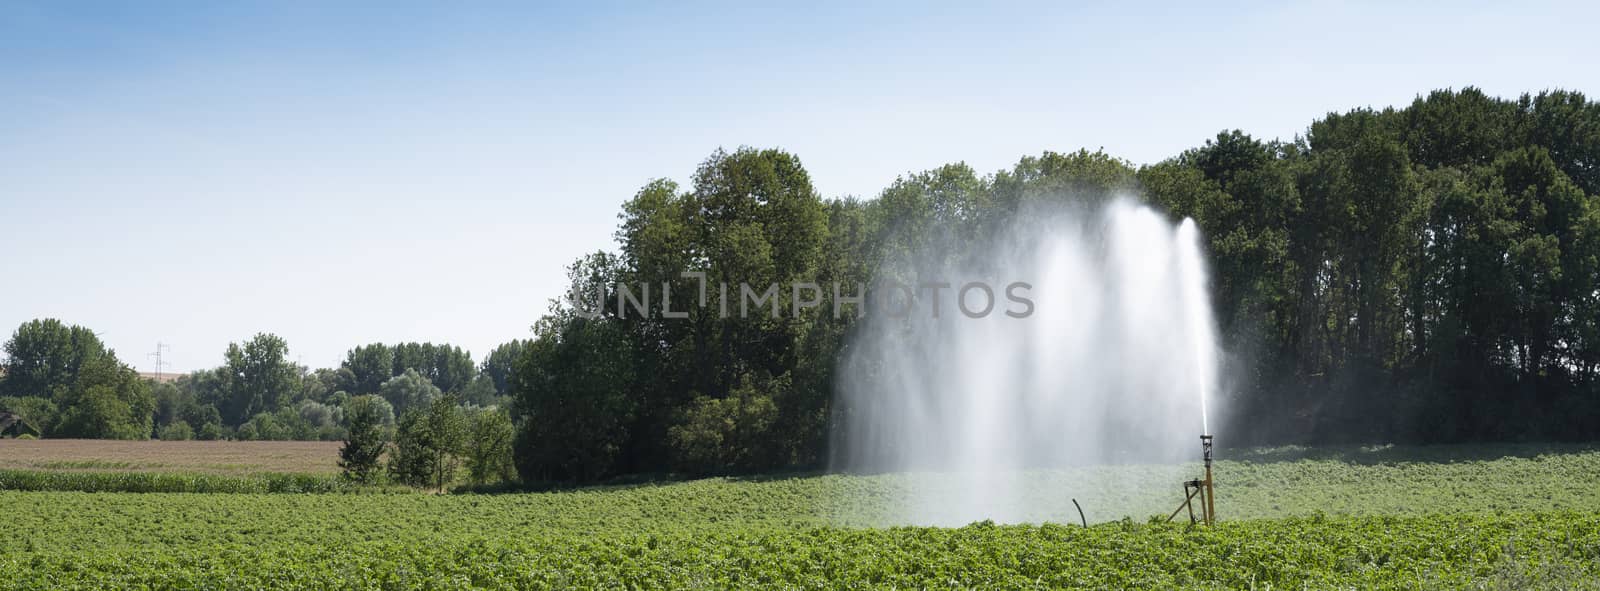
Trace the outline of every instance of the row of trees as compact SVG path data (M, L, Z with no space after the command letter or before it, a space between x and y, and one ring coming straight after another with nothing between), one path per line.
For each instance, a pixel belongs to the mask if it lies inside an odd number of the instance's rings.
M370 484L388 480L414 486L435 488L442 492L459 478L458 469L465 465L467 483L478 485L517 480L512 465L512 442L514 432L509 414L505 409L464 406L454 394L447 394L405 412L395 424L388 402L374 395L364 395L353 398L348 406L348 430L338 463L348 478L358 482Z
M1472 89L1434 92L1405 109L1329 114L1294 142L1261 142L1235 131L1168 162L1139 171L1139 181L1152 201L1179 215L1193 216L1208 230L1217 279L1215 298L1230 350L1235 352L1234 417L1240 441L1272 441L1592 439L1600 433L1600 201L1600 106L1575 92L1549 92L1503 101Z
M344 440L340 463L350 478L365 483L393 482L442 489L461 480L480 485L515 479L511 453L514 434L508 400L496 386L511 374L510 365L528 343L516 340L495 349L480 367L459 347L426 343L376 344L353 348L341 368L312 370L288 362L288 345L276 335L262 334L227 348L222 366L185 375L170 383L143 379L101 343L91 330L49 318L22 324L4 345L5 361L0 378L0 409L20 415L32 433L50 437L141 439Z
M1577 93L1556 91L1502 101L1471 88L1422 96L1407 108L1329 114L1291 141L1263 141L1233 130L1164 162L1138 167L1099 152L1046 153L987 176L959 163L901 177L874 200L821 199L795 156L775 150L718 151L702 164L688 187L654 180L623 205L617 237L619 252L587 255L568 268L572 300L611 302L598 317L558 302L538 324L510 385L521 421L517 464L526 479L588 481L623 472L723 472L820 465L826 456L829 419L852 410L835 403L831 390L856 317L831 313L833 294L824 289L822 306L780 316L721 314L741 296L716 290L718 283L859 285L918 268L890 262L962 257L1030 206L1062 202L1095 203L1116 195L1135 196L1176 218L1193 217L1205 232L1213 271L1213 298L1228 355L1224 437L1233 443L1589 439L1600 436L1600 141L1600 106ZM686 319L626 312L617 284L649 285L687 312ZM682 277L683 271L704 271L710 290ZM790 311L792 294L778 291L777 308Z
M428 343L376 344L353 348L340 368L312 370L289 361L287 342L272 334L262 334L227 347L221 366L184 375L172 382L145 380L108 350L90 329L43 318L22 324L4 345L5 358L0 377L0 409L20 415L32 430L45 437L281 440L292 439L338 440L346 436L345 413L350 400L370 394L387 407L388 422L414 408L422 408L447 394L469 408L505 408L510 405L492 376L509 374L508 364L527 343L515 340L496 349L482 366L474 364L469 354L458 347ZM371 358L382 359L381 369L364 365Z

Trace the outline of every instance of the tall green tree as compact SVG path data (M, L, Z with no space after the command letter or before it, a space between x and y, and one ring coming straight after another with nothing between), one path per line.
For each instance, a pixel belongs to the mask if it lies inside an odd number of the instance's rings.
M506 395L510 393L510 384L514 370L514 365L530 342L525 339L517 339L502 344L490 351L481 364L480 373L489 377L492 381L497 395Z
M239 424L260 413L271 412L288 404L292 399L299 383L299 370L287 360L288 348L285 340L273 334L261 333L242 344L230 343L225 355L225 363L221 370L225 372L227 388L224 398L218 406L225 420L232 424Z
M512 389L519 427L516 445L516 467L524 479L536 482L589 482L620 472L619 460L628 441L640 400L633 388L637 381L637 353L624 321L611 316L582 317L569 307L557 306L551 315L541 319L535 327L535 338L524 350L524 358L517 363ZM569 268L574 293L611 287L611 257L596 254Z
M0 396L36 396L53 397L56 391L69 387L76 381L83 365L112 355L89 329L75 325L69 326L56 319L40 319L27 322L19 326L4 346L5 357L5 376L0 381Z
M341 384L341 388L353 394L377 394L382 384L398 373L393 371L395 364L393 350L385 344L378 343L352 348L340 368L349 371L346 383Z
M153 435L152 417L155 410L155 401L146 384L133 369L121 363L113 352L103 345L90 329L43 318L22 324L5 344L4 378L0 378L0 395L49 400L59 413L51 430L52 436L90 438L143 439Z
M479 409L470 411L467 417L467 434L464 455L469 481L473 484L489 484L502 481L512 481L517 479L513 459L513 446L515 431L507 409Z
M390 473L396 480L418 486L432 486L442 493L454 480L456 470L466 449L468 432L465 416L454 395L446 394L423 407L406 411L399 420L389 466Z

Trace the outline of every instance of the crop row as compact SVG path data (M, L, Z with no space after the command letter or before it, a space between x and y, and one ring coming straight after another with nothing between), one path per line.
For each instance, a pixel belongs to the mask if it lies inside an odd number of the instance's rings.
M247 476L231 476L193 473L155 472L92 472L25 470L0 470L0 490L23 491L131 492L138 493L318 493L347 492L357 489L339 475L269 473Z
M1110 523L1087 528L1057 525L997 526L985 522L954 529L733 528L717 532L663 531L584 536L550 530L541 535L508 535L493 530L444 536L430 535L428 525L395 517L392 534L331 544L295 537L273 537L269 543L252 543L248 538L218 545L160 544L106 548L19 548L0 554L0 572L28 574L11 580L20 589L156 588L365 589L756 588L1454 588L1530 578L1565 587L1596 581L1600 570L1600 515L1562 513L1479 516L1303 518L1225 523L1211 529L1168 524Z

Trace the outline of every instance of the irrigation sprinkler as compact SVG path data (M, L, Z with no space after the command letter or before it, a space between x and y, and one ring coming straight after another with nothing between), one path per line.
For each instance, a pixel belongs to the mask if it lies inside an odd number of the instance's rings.
M1169 517L1168 521L1171 521L1187 509L1191 524L1202 523L1209 526L1215 523L1214 490L1212 473L1213 451L1213 435L1205 434L1200 436L1203 452L1204 478L1184 482L1185 500ZM1195 515L1195 506L1198 501L1200 516Z

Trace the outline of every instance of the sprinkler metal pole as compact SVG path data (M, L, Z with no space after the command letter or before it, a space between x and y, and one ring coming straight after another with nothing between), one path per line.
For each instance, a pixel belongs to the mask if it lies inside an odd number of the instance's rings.
M1203 510L1207 526L1213 524L1215 519L1214 492L1212 471L1213 453L1213 436L1208 434L1204 434L1200 436L1203 448L1203 458L1205 473L1204 482L1205 490Z

